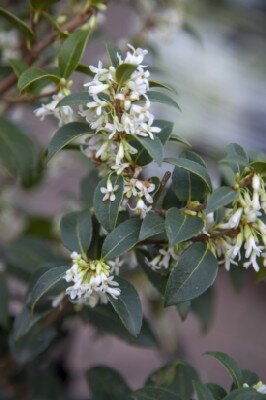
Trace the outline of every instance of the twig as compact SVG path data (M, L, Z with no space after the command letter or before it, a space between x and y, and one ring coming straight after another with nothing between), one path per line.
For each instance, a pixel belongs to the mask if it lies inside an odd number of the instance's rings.
M18 98L11 98L13 97L8 98L8 97L4 99L5 102L10 103L22 103L29 102L33 101L38 100L45 97L49 97L57 93L57 90L54 90L49 92L40 94L33 96L30 97L26 95Z
M35 61L45 48L46 48L50 45L55 41L61 37L57 32L53 32L48 34L45 38L35 45L32 48L29 54L26 55L23 60L25 64L31 65ZM87 10L76 16L71 20L62 26L63 31L71 32L75 30L79 26L86 22L91 16L95 11L94 7L90 6ZM0 95L1 95L8 91L17 81L17 77L14 72L12 73L0 83ZM107 4L108 0L105 1Z
M171 172L170 171L166 171L160 183L160 185L157 192L154 197L153 202L153 207L154 209L160 197L164 191L165 187L171 176Z

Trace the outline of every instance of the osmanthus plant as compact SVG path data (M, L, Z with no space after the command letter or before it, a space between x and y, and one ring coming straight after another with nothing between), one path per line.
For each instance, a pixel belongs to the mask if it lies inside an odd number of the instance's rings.
M58 124L58 128L44 152L13 123L1 116L0 137L0 160L4 168L3 189L17 182L26 189L39 185L49 165L53 165L60 153L73 148L90 164L90 173L81 183L81 197L78 208L61 217L59 236L52 231L52 222L43 218L29 217L21 235L10 240L3 249L3 260L0 271L1 300L0 305L0 396L6 399L27 398L67 398L57 367L56 350L68 334L70 324L79 319L88 322L101 332L115 335L131 344L146 347L155 347L160 345L147 319L143 314L140 298L132 282L134 273L141 271L154 287L164 306L175 306L183 320L191 310L201 317L204 327L209 327L206 312L210 306L212 288L219 268L236 269L243 273L249 267L264 277L266 264L266 197L265 188L266 162L250 155L239 144L230 144L223 159L223 185L214 189L205 161L194 151L186 140L176 134L172 122L155 118L153 103L165 104L178 112L175 89L152 78L147 60L148 50L129 44L123 49L107 41L108 62L99 61L96 67L81 64L88 40L97 26L97 15L106 9L105 2L93 1L80 5L81 12L64 24L47 12L52 4L30 0L32 27L4 8L0 8L0 14L25 36L29 52L22 61L4 53L8 60L8 75L0 85L0 93L8 92L16 81L19 94L11 92L3 108L6 113L16 100L34 105L34 113L41 120L50 115ZM156 399L197 400L242 399L266 399L266 388L255 373L240 369L234 360L224 353L210 352L226 368L232 379L232 386L229 393L215 383L204 384L193 367L181 360L174 360L150 376L144 388L134 392L116 371L105 367L94 367L87 374L92 400ZM7 285L9 276L15 276L27 291L23 309L19 313L9 312L9 304L13 300ZM56 30L37 42L36 27L44 19ZM73 90L72 75L77 71L86 75L86 81L82 91ZM187 149L175 157L167 158L167 149L172 142ZM62 44L55 53L42 54L59 38ZM153 162L161 168L161 176L150 176Z

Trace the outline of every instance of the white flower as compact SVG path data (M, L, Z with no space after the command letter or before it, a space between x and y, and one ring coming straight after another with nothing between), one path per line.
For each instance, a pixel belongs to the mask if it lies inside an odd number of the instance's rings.
M86 304L93 307L99 302L104 303L108 303L108 294L114 298L117 299L120 294L120 291L118 282L114 281L114 277L110 273L110 266L101 260L96 260L90 261L83 259L81 255L77 253L72 253L71 256L73 263L72 267L66 271L65 278L66 282L73 282L72 286L67 287L65 293L70 299L74 303Z
M115 260L111 260L107 261L107 263L110 267L111 269L111 273L113 273L117 275L119 274L121 266L122 267L124 263L124 261L123 260L119 260L119 258L118 256Z
M231 216L228 222L223 224L221 224L218 226L222 229L233 229L238 227L243 211L243 209L242 208L238 208Z
M153 260L149 261L146 258L146 260L149 266L154 270L156 270L162 268L168 269L170 267L172 260L176 261L178 258L173 247L169 248L160 248L159 253Z
M134 213L141 216L141 218L145 218L147 214L152 208L152 206L147 206L145 202L141 199L137 200L136 206L132 208L132 207L128 205L131 210L135 212Z
M36 117L40 118L41 122L47 115L54 115L59 121L59 125L60 127L64 125L65 124L72 122L74 119L74 113L71 107L69 106L65 106L57 107L57 105L62 98L65 97L62 93L58 93L58 94L53 96L52 99L53 99L50 103L46 104L41 104L43 105L35 110L34 111Z
M257 392L264 394L266 394L266 385L264 384L260 381L258 383L252 386ZM244 382L243 387L249 388L247 387L251 387L246 383L245 384Z
M115 201L116 197L114 193L115 192L119 189L119 185L115 185L113 188L113 185L110 179L108 179L107 182L107 187L101 187L100 190L104 195L102 201L106 201L106 200L110 199L110 201Z
M148 50L146 50L139 48L135 49L132 45L128 44L129 49L130 47L131 53L129 50L127 53L124 62L127 63L135 65L140 65L143 61L144 57L148 54ZM122 62L121 60L120 63Z

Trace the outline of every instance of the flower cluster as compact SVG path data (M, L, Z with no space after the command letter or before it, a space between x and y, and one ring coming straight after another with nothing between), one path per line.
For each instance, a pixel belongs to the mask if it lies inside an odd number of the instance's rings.
M232 208L227 209L225 217L225 222L219 224L216 228L223 235L219 235L213 240L214 248L218 256L223 258L221 262L225 262L225 268L229 271L231 263L237 265L244 255L245 261L242 265L246 268L252 266L257 272L259 269L258 258L263 257L263 266L266 266L266 226L261 217L262 217L266 210L266 201L265 184L262 178L259 174L253 174L251 185L252 192L247 187L241 189L237 198L234 202Z
M92 81L83 85L88 87L89 94L92 96L92 101L88 102L87 107L80 110L80 115L86 118L95 134L90 135L83 152L88 155L101 169L102 175L106 175L112 170L119 174L125 172L126 174L130 173L132 162L132 155L137 154L137 149L129 143L133 136L138 136L154 138L154 134L160 132L161 128L153 126L154 117L150 110L150 102L147 93L149 86L149 72L142 64L144 57L148 51L139 48L135 49L130 45L128 45L130 49L123 60L118 53L117 55L119 66L130 63L133 67L133 71L128 80L122 83L118 83L117 76L117 68L111 66L108 68L104 68L100 60L97 67L90 66L91 71L95 74Z
M116 299L120 294L119 284L114 279L112 272L119 272L119 268L121 264L118 259L112 262L109 265L101 260L87 260L81 255L75 252L71 254L73 265L66 271L65 278L66 282L72 282L74 284L66 289L66 293L72 302L82 304L86 304L93 307L98 303L108 303L108 295L109 295Z

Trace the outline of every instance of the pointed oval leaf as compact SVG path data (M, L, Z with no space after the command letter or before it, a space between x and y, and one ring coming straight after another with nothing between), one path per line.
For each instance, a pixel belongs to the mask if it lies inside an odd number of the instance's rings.
M69 213L63 216L60 223L60 230L61 238L63 245L71 251L76 251L82 254L86 254L91 242L92 234L92 225L91 216L89 210L85 210L81 211L77 211Z
M165 231L164 225L165 225L164 219L160 216L154 213L148 213L142 223L139 237L139 241L142 241L152 236L164 233Z
M70 143L75 139L82 135L92 133L89 125L85 123L79 122L72 122L63 126L56 132L51 141L48 147L47 157L47 161L50 161L52 157L56 154L63 148Z
M145 388L138 390L131 395L132 400L181 400L181 398L175 394L174 393L162 388L149 387L145 387Z
M9 12L7 9L0 7L0 16L1 16L7 20L10 24L22 32L27 38L31 39L35 36L34 33L28 25L23 22L25 21L23 21L15 15Z
M204 227L204 223L202 219L196 216L191 216L185 214L177 208L172 208L167 211L165 223L166 231L170 245L171 246L189 239L194 236L198 234Z
M67 37L63 43L60 49L59 56L59 66L60 76L67 79L77 67L83 55L89 36L89 30L78 30Z
M107 236L104 241L102 249L102 256L106 259L110 259L115 258L128 251L138 243L139 234L141 225L141 220L136 218L132 218L122 223L117 227L109 234Z
M140 333L142 324L143 316L141 303L137 292L133 285L129 282L117 276L115 279L119 284L119 286L121 293L117 300L112 297L113 296L108 295L109 300L117 314L127 330L134 336L136 336Z
M215 399L212 394L212 393L206 385L199 381L194 381L193 384L197 397L198 400L215 400Z
M77 105L85 105L92 100L92 98L89 94L88 92L76 92L78 93L73 93L69 95L64 97L57 105L56 107L66 106L66 105L70 106Z
M225 353L221 352L209 352L205 353L205 354L210 356L214 358L218 361L225 367L232 379L236 387L240 387L246 382L243 382L243 377L241 369L238 366L235 360Z
M164 161L183 169L197 176L205 183L209 190L210 191L212 190L212 186L211 181L206 168L196 162L193 161L188 159L182 158L177 159L171 158L166 158Z
M122 84L129 80L133 72L136 70L137 66L137 65L125 63L123 63L119 65L116 70L116 79L117 83L121 85Z
M164 120L154 120L154 126L158 127L162 130L155 136L159 138L163 145L168 141L171 136L173 129L174 124L172 122Z
M58 83L60 79L57 75L53 74L42 69L38 67L30 67L23 71L19 77L17 86L20 91L22 91L29 87L32 84L45 79L45 80L49 79L52 82Z
M177 102L172 98L166 94L161 92L155 91L149 91L147 94L150 101L152 102L156 102L164 104L178 108L180 110L181 110Z
M94 367L90 369L86 372L86 376L89 386L92 400L104 400L111 399L122 400L126 400L130 394L131 390L120 374L115 370L111 368L107 367L103 367Z
M164 89L165 89L174 93L177 94L177 90L168 84L156 81L157 80L150 80L149 83L149 87L151 88L158 87Z
M238 193L234 190L229 187L221 187L214 190L214 191L209 198L207 204L206 211L205 209L206 214L210 213L217 210L218 209L227 205L234 201Z
M147 151L154 161L160 166L163 160L163 145L159 138L156 136L154 136L154 140L148 137L144 137L137 135L135 135L135 137Z
M110 231L116 227L119 211L120 205L123 197L124 185L124 181L122 175L112 175L105 178L100 181L97 186L94 193L93 201L93 205L96 217L101 224L107 231ZM103 201L104 194L101 192L101 188L107 188L107 179L110 179L114 188L118 184L118 188L115 192L115 200L110 202L110 199Z
M167 284L165 297L167 306L190 300L199 296L207 290L213 283L216 277L218 268L217 261L212 252L208 249L206 245L198 242L199 243L193 243L181 256L179 260L172 270Z
M42 276L38 278L35 284L32 288L29 294L28 299L28 304L33 312L36 305L41 299L45 295L52 290L58 286L61 281L63 282L63 280L65 273L69 268L69 266L63 266L59 267L52 268L45 272Z

